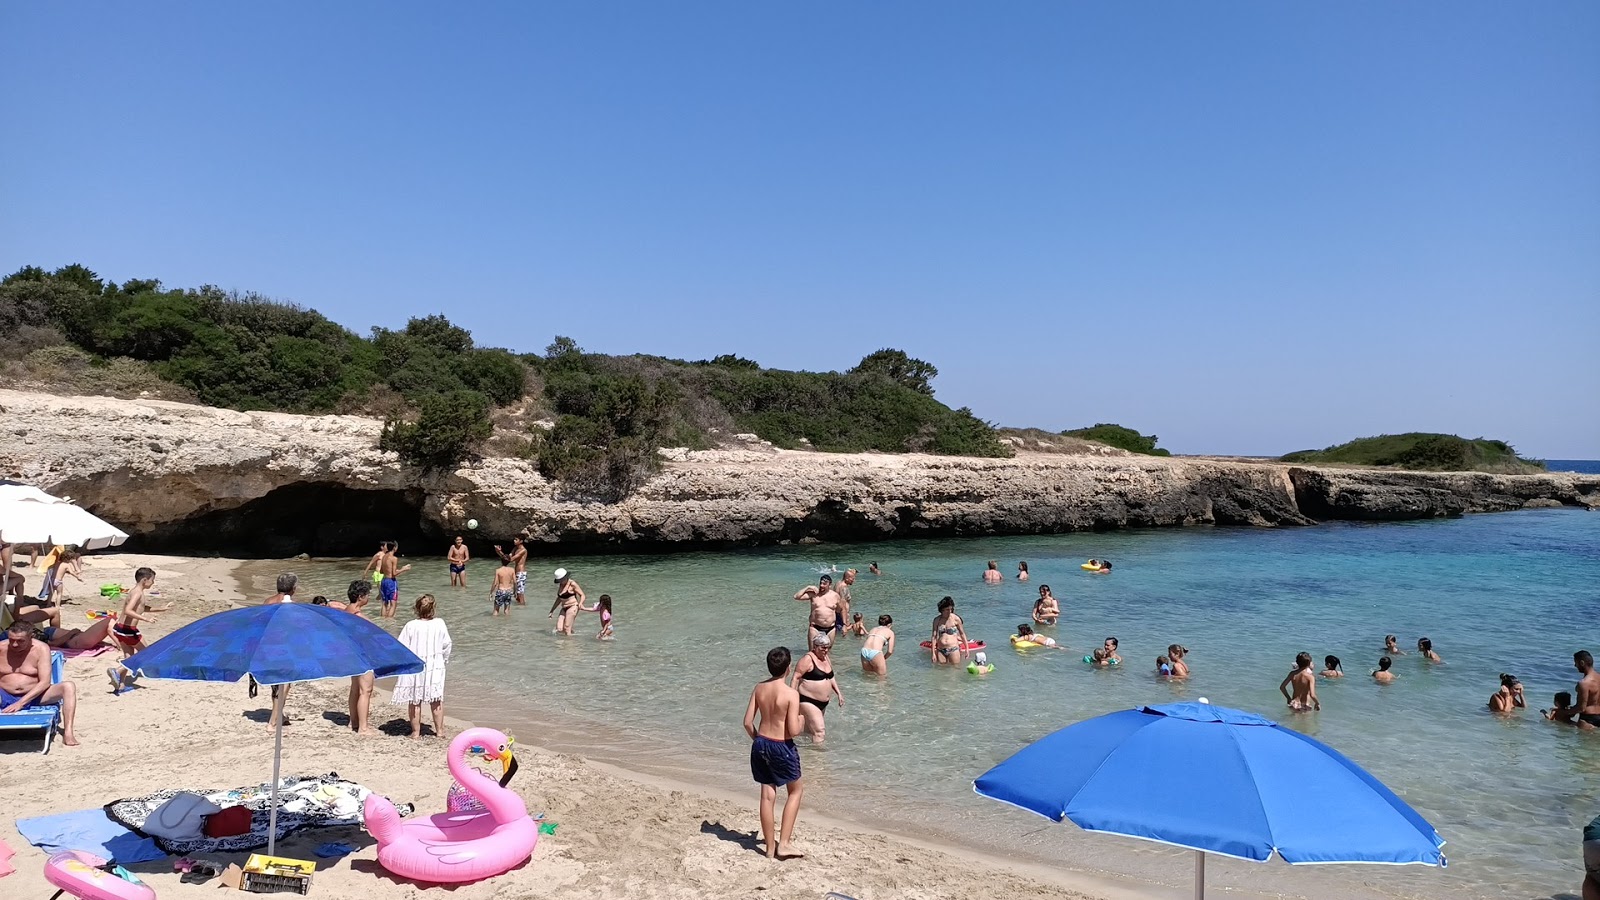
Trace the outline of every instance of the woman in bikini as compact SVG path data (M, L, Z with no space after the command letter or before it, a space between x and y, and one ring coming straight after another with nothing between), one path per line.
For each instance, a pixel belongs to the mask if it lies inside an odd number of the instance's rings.
M829 652L833 641L828 635L820 634L812 639L810 651L795 665L793 684L799 695L801 717L804 722L804 730L811 735L814 744L823 744L825 737L824 713L832 697L837 697L842 710L844 699L838 685Z
M556 597L550 610L550 617L555 617L559 608L560 613L554 632L559 634L572 635L574 623L582 605L586 598L581 586L572 578L566 569L559 568L554 573L555 579Z
M931 640L932 648L931 652L933 662L937 665L957 665L965 653L965 647L968 642L964 629L964 621L955 611L955 603L952 597L946 596L938 604L939 615L934 619Z
M895 634L892 628L892 617L886 613L878 617L878 626L867 633L860 651L862 669L867 672L882 675L887 675L887 659L894 652Z

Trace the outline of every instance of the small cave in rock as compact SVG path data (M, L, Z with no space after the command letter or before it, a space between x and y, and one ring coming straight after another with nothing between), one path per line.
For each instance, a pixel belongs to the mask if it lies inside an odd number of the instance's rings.
M215 510L148 530L129 539L124 549L143 552L210 553L243 558L285 558L303 553L315 556L363 556L371 554L381 540L397 540L404 546L423 539L436 540L441 536L424 522L422 510L424 496L421 491L355 489L339 483L310 483L285 486L231 509Z

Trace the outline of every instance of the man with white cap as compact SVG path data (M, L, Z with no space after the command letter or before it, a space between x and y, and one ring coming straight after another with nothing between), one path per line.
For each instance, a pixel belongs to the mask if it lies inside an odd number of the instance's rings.
M549 617L554 617L559 607L560 617L557 621L555 633L573 635L573 628L580 606L587 599L580 585L571 577L565 568L557 568L554 573L554 580L556 588L556 597L550 609Z

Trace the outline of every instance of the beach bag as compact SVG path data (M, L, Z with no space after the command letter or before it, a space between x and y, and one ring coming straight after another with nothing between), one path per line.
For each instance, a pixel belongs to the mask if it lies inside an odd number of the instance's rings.
M222 808L197 794L188 792L180 792L151 812L141 828L147 835L177 841L197 840L203 837L206 817L221 812Z
M251 832L253 821L253 812L245 806L234 806L222 810L207 817L204 826L204 835L209 838L221 838L242 835Z

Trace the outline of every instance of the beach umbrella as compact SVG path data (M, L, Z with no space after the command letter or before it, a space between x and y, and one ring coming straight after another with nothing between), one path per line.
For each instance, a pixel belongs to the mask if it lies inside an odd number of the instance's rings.
M94 550L122 544L129 537L124 531L70 502L15 496L9 499L0 497L0 540L14 544L55 544L72 545Z
M288 685L294 682L353 676L372 671L377 678L423 672L424 662L385 630L360 616L323 606L292 603L274 603L227 610L190 623L124 661L124 667L150 678L236 682L247 675L266 685ZM279 690L274 704L275 730L268 855L275 852L278 785L280 774L283 721L282 709L288 690Z
M1071 725L1027 746L974 781L975 792L1057 821L1068 820L1086 830L1129 836L1197 851L1195 897L1203 898L1206 853L1264 862L1275 854L1289 863L1349 863L1446 865L1442 839L1422 816L1366 771L1330 747L1258 715L1203 703L1184 702L1115 712Z

